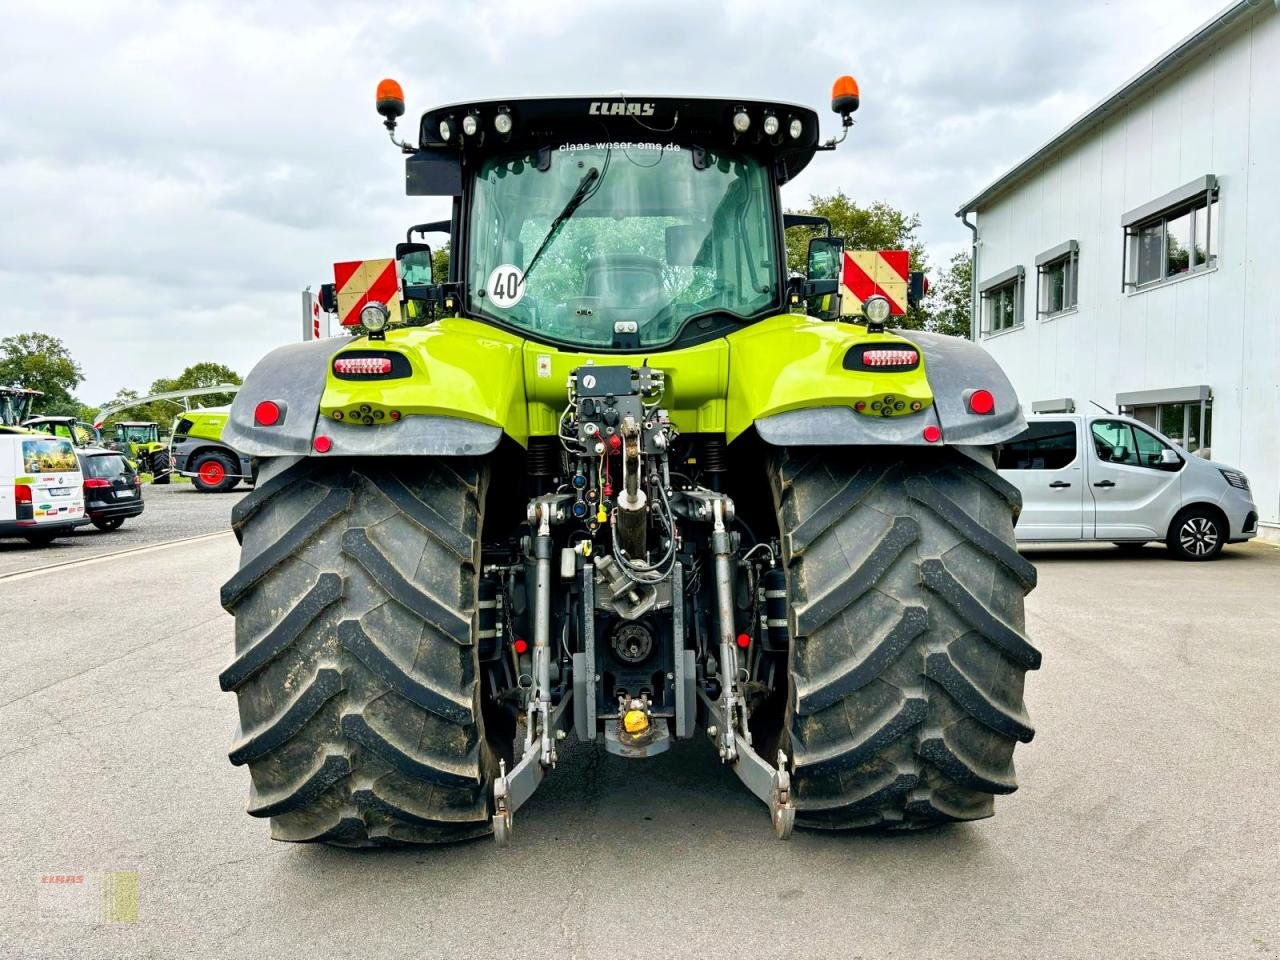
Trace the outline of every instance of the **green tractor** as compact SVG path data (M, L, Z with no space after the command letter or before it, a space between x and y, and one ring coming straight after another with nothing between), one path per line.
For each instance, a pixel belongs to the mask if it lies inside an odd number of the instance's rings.
M114 426L114 438L110 446L123 454L137 465L138 471L152 474L152 484L159 485L170 484L172 468L168 445L160 439L158 423L153 421L117 421Z
M1024 673L1041 662L1024 632L1024 599L1037 574L1014 546L1019 493L993 469L993 447L1024 429L1015 391L989 355L967 340L888 329L889 300L867 296L859 316L841 319L841 240L821 235L811 241L808 276L788 276L785 253L785 216L778 189L838 140L821 141L816 112L790 103L684 97L514 99L453 104L423 114L414 145L395 138L404 100L396 83L383 81L376 106L405 155L410 195L452 197L449 275L401 285L415 321L390 325L388 305L371 301L360 307L361 334L281 347L260 360L237 395L222 440L258 460L258 485L232 511L242 557L221 598L235 618L235 654L220 683L238 696L240 729L229 758L251 772L250 815L270 819L274 838L357 846L511 836L514 815L555 767L571 733L635 764L702 735L718 756L768 808L774 830L910 829L991 816L995 796L1014 791L1013 747L1034 735L1023 704ZM852 80L841 78L832 101L847 134L858 99Z
M175 421L170 449L173 472L190 478L194 488L203 493L231 491L242 481L252 484L253 478L253 467L250 459L222 442L221 436L229 416L229 407L190 409Z
M100 432L94 425L71 416L37 416L23 421L23 426L30 431L43 433L69 440L77 447L99 447L103 444Z
M25 421L31 418L36 398L43 396L43 392L18 386L0 386L0 433L29 432L22 426Z

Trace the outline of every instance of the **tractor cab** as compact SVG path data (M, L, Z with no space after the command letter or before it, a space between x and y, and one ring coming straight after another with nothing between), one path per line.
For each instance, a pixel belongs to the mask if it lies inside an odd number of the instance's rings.
M32 417L24 421L23 426L29 430L43 433L69 440L77 447L101 446L102 442L100 431L93 425L69 416Z
M136 445L153 444L160 443L158 422L150 422L120 421L115 424L115 442L122 449L131 448Z
M0 431L8 428L8 432L18 432L23 422L31 417L32 411L36 398L44 394L40 391L14 386L0 386Z
M430 110L421 118L418 143L405 163L408 194L453 196L452 220L415 227L421 233L448 231L451 247L449 277L431 277L429 246L411 241L397 246L406 301L435 303L444 315L461 315L507 329L517 335L572 349L623 351L678 348L703 343L803 304L814 314L829 317L839 280L834 270L813 278L788 277L779 187L797 175L820 149L818 114L808 108L784 102L688 97L585 97L467 102Z

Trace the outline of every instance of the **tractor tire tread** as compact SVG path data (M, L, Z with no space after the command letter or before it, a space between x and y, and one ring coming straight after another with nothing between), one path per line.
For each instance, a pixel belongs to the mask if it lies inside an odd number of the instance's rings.
M916 829L950 821L979 819L993 814L994 797L1017 789L1012 759L1015 743L1031 741L1034 732L1023 703L1024 672L1040 666L1041 656L1024 634L1024 595L1036 585L1036 569L1016 551L1012 525L1021 504L1018 490L997 475L985 450L815 449L778 450L769 468L789 585L790 679L781 743L789 755L797 825L818 829Z
M241 567L222 588L223 605L236 616L236 655L219 677L223 689L237 693L240 721L229 759L248 768L251 778L250 815L270 819L274 839L355 847L460 841L492 832L491 787L500 751L486 739L481 705L475 640L482 501L489 468L481 459L462 458L449 464L439 460L390 461L369 469L338 460L265 461L261 481L233 510L233 523L242 545Z

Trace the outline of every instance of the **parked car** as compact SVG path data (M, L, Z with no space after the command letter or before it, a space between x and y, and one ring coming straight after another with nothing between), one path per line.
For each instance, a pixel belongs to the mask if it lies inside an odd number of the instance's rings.
M1218 556L1224 544L1244 541L1256 536L1258 516L1246 476L1237 469L1190 454L1148 426L1127 416L1075 414L1032 414L1023 433L1002 445L997 464L1000 474L1019 488L1024 501L1015 531L1018 542L1110 541L1126 549L1153 541L1164 541L1175 557L1187 560L1209 560Z
M74 446L69 440L33 433L0 433L0 537L22 537L34 545L43 546L76 527L91 522L85 515L81 473Z
M84 502L85 512L94 526L103 531L117 530L126 519L140 515L144 509L141 479L131 464L120 452L101 448L82 448L77 451L83 477Z

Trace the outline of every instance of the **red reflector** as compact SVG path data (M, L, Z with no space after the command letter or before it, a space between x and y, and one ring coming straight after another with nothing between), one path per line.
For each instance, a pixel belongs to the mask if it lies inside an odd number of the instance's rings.
M258 425L265 426L275 426L280 420L281 411L278 404L271 401L262 401L255 407L255 421Z
M854 405L854 409L859 412L865 409L866 405L865 401L857 401Z
M95 489L108 488L112 485L109 480L102 478L91 478L84 481L83 486L87 489Z
M332 447L332 441L328 436L322 435L314 437L313 446L314 450L319 453L326 453L330 451Z
M17 484L15 487L15 502L21 504L32 504L32 490L30 486L25 484Z
M969 394L968 405L971 412L980 415L988 415L994 411L995 404L993 395L985 389L975 389Z
M918 352L910 349L872 349L865 351L862 355L863 364L868 367L907 366L915 365L918 361Z
M392 360L387 357L341 357L334 360L334 372L340 374L371 375L380 375L389 374L392 369Z
M400 411L396 410L391 410L389 416L392 421L397 421L401 419L401 415Z
M745 649L750 645L751 640L749 635L745 633L741 633L736 637L737 647Z
M528 642L523 638L517 637L514 641L513 646L516 653L522 655L528 651Z
M931 443L936 443L941 439L942 435L941 429L937 425L931 424L923 428L922 434L924 441Z

